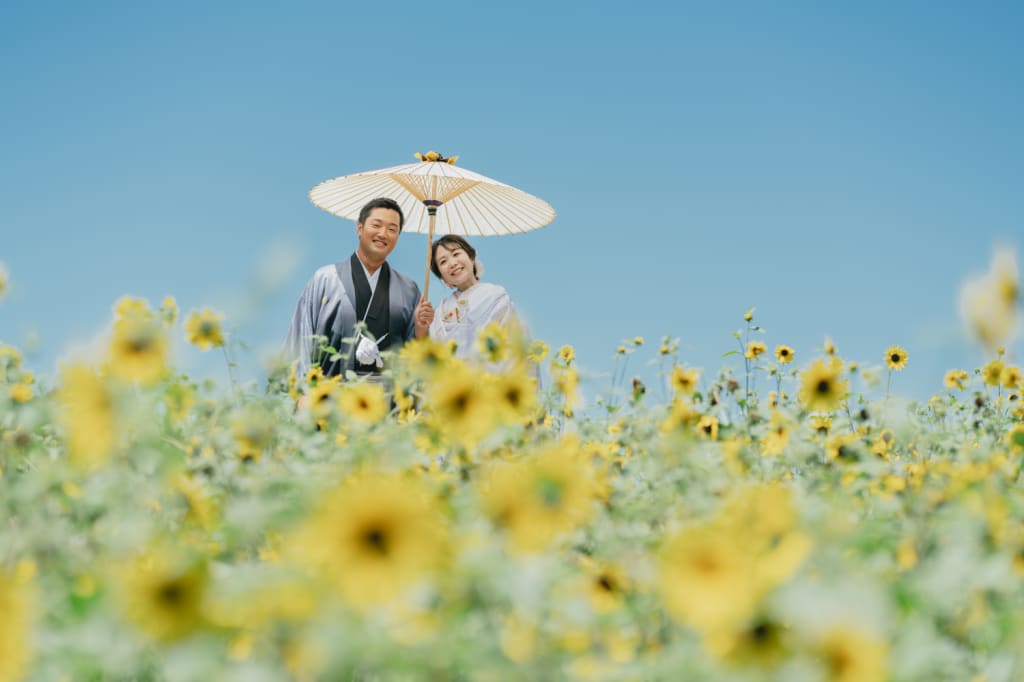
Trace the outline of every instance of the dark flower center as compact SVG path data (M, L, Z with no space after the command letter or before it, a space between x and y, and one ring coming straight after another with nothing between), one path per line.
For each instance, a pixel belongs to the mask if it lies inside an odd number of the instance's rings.
M176 581L170 581L161 585L158 590L157 595L158 601L162 604L169 607L177 607L183 602L185 595L185 591L182 585Z
M388 537L385 531L378 527L370 527L363 532L362 540L366 547L371 551L383 557L388 555L389 549Z
M831 391L831 382L827 379L822 379L818 381L815 391L820 395L828 395Z

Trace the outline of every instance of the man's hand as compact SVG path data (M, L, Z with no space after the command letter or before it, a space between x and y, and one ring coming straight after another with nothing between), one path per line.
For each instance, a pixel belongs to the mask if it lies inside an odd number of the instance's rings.
M432 305L426 298L426 296L422 296L414 311L415 329L415 338L420 339L427 335L428 329L434 317L434 310Z

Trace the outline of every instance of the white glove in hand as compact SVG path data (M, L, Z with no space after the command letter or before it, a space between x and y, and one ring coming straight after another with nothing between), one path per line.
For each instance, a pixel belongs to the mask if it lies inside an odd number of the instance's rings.
M377 368L383 368L383 361L378 348L378 345L363 335L360 339L356 349L356 358L359 363L364 365L375 364ZM384 337L377 341L378 344Z

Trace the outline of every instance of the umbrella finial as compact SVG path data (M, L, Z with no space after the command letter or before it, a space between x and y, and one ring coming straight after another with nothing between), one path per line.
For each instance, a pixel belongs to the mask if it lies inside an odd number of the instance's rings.
M417 152L413 156L422 162L436 162L447 163L451 165L455 164L459 157L457 156L446 157L435 151L431 150L424 154Z

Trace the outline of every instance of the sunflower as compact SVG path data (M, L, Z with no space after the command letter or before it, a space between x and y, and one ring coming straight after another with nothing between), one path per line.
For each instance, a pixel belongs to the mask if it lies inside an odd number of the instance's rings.
M1012 391L1018 389L1021 383L1021 373L1020 368L1012 365L1006 365L1000 375L1000 383L1003 387Z
M981 373L984 383L990 386L1001 386L1002 372L1005 368L1005 364L1003 360L997 358L982 366Z
M708 438L711 440L717 440L719 428L719 421L716 417L709 415L700 416L696 429L699 434Z
M14 384L10 389L10 396L13 401L17 403L25 403L32 399L33 393L31 385L23 383Z
M255 407L247 407L234 416L231 422L231 427L237 449L237 456L244 461L258 461L264 452L269 449L274 438L274 420L264 411Z
M745 359L755 359L766 352L767 349L765 343L758 341L750 341L747 345L744 355Z
M827 630L819 640L816 647L818 656L824 666L828 682L884 682L887 678L886 660L888 655L888 647L883 637L859 628L839 626Z
M167 549L153 549L139 555L116 571L117 589L113 591L120 595L125 616L153 639L164 641L177 640L198 630L205 624L204 605L210 580L206 563L193 555Z
M480 488L484 509L497 526L506 531L512 544L516 549L527 552L541 550L557 537L578 527L587 521L594 512L594 496L596 489L593 473L581 455L579 444L575 438L568 437L547 446L539 452L519 461L494 463L483 475Z
M838 408L846 398L848 387L848 383L840 378L837 363L817 360L807 369L802 372L801 377L800 399L806 408L813 411L832 411Z
M946 373L944 380L944 386L948 389L965 390L970 377L970 375L965 370L951 370Z
M789 442L790 432L790 426L781 416L777 411L773 411L769 431L762 440L762 446L761 451L764 456L778 456L784 452Z
M683 395L689 395L695 392L700 373L699 369L685 369L675 365L670 376L670 384L674 392Z
M290 550L292 559L311 568L327 582L337 588L344 599L354 606L364 607L391 601L404 591L434 576L442 566L448 550L448 533L446 523L437 500L426 483L418 479L377 472L368 472L350 478L325 497L324 501L298 531Z
M488 434L493 426L495 416L494 403L490 385L479 380L479 373L473 370L463 361L455 359L430 383L426 404L432 426L450 441L470 447Z
M447 364L454 356L455 347L453 341L441 341L427 337L404 344L398 354L404 371L417 377L424 377L429 378L444 370Z
M759 596L754 577L754 559L737 539L710 525L689 527L668 539L660 555L659 584L665 607L673 617L702 632L712 632L735 627L750 620L755 612Z
M608 563L597 564L589 561L584 564L586 571L586 593L592 608L598 613L607 613L620 609L624 603L626 592L630 584L628 577L622 567L616 564Z
M152 318L153 314L148 302L144 299L126 295L118 299L113 306L115 321L119 321L125 318L136 318L147 319Z
M1024 454L1024 424L1015 424L1008 432L1006 438L1007 443L1013 453Z
M524 367L520 366L498 375L492 375L491 391L493 396L499 422L508 423L521 423L530 419L536 411L538 405L536 380L528 374Z
M311 385L315 385L324 378L324 374L322 368L318 365L310 368L305 375L305 382Z
M380 384L365 382L357 382L342 386L338 399L339 409L343 415L363 425L372 425L382 420L389 410L389 404L383 388Z
M335 376L323 381L319 381L310 391L308 395L308 404L310 412L318 419L323 418L330 414L335 403L339 389L340 383L340 377Z
M491 322L482 328L477 335L476 344L476 349L482 359L488 362L495 363L500 362L509 356L509 344L508 333L504 325L498 322Z
M111 375L127 381L136 381L144 385L150 385L156 382L165 374L168 355L168 343L160 323L150 315L145 315L130 313L115 321L113 335L108 350L108 363Z
M72 464L87 469L94 469L107 461L114 447L115 437L115 422L114 399L107 387L88 366L75 364L62 369L60 386L57 391L59 411L59 421L63 427L67 450Z
M531 362L539 364L546 358L549 352L549 348L547 344L539 340L535 340L529 343L527 351L526 359Z
M223 315L208 308L204 308L200 311L192 311L184 323L187 341L204 351L224 346L224 338L221 323Z
M784 345L777 345L774 352L777 360L780 364L787 364L791 363L795 355L793 350L791 347Z
M908 357L907 351L901 347L893 345L889 347L885 353L885 361L888 368L893 371L897 371L901 370L906 366Z
M31 591L26 579L17 575L11 575L0 569L0 681L21 680L32 657L30 642L30 617L34 610L30 593Z
M579 376L577 370L571 367L554 367L552 370L552 379L555 387L562 396L564 400L563 407L563 413L567 416L571 416L579 398L578 388L579 384Z
M575 358L575 350L573 346L569 345L564 345L559 349L557 357L563 364L567 365L573 362Z

